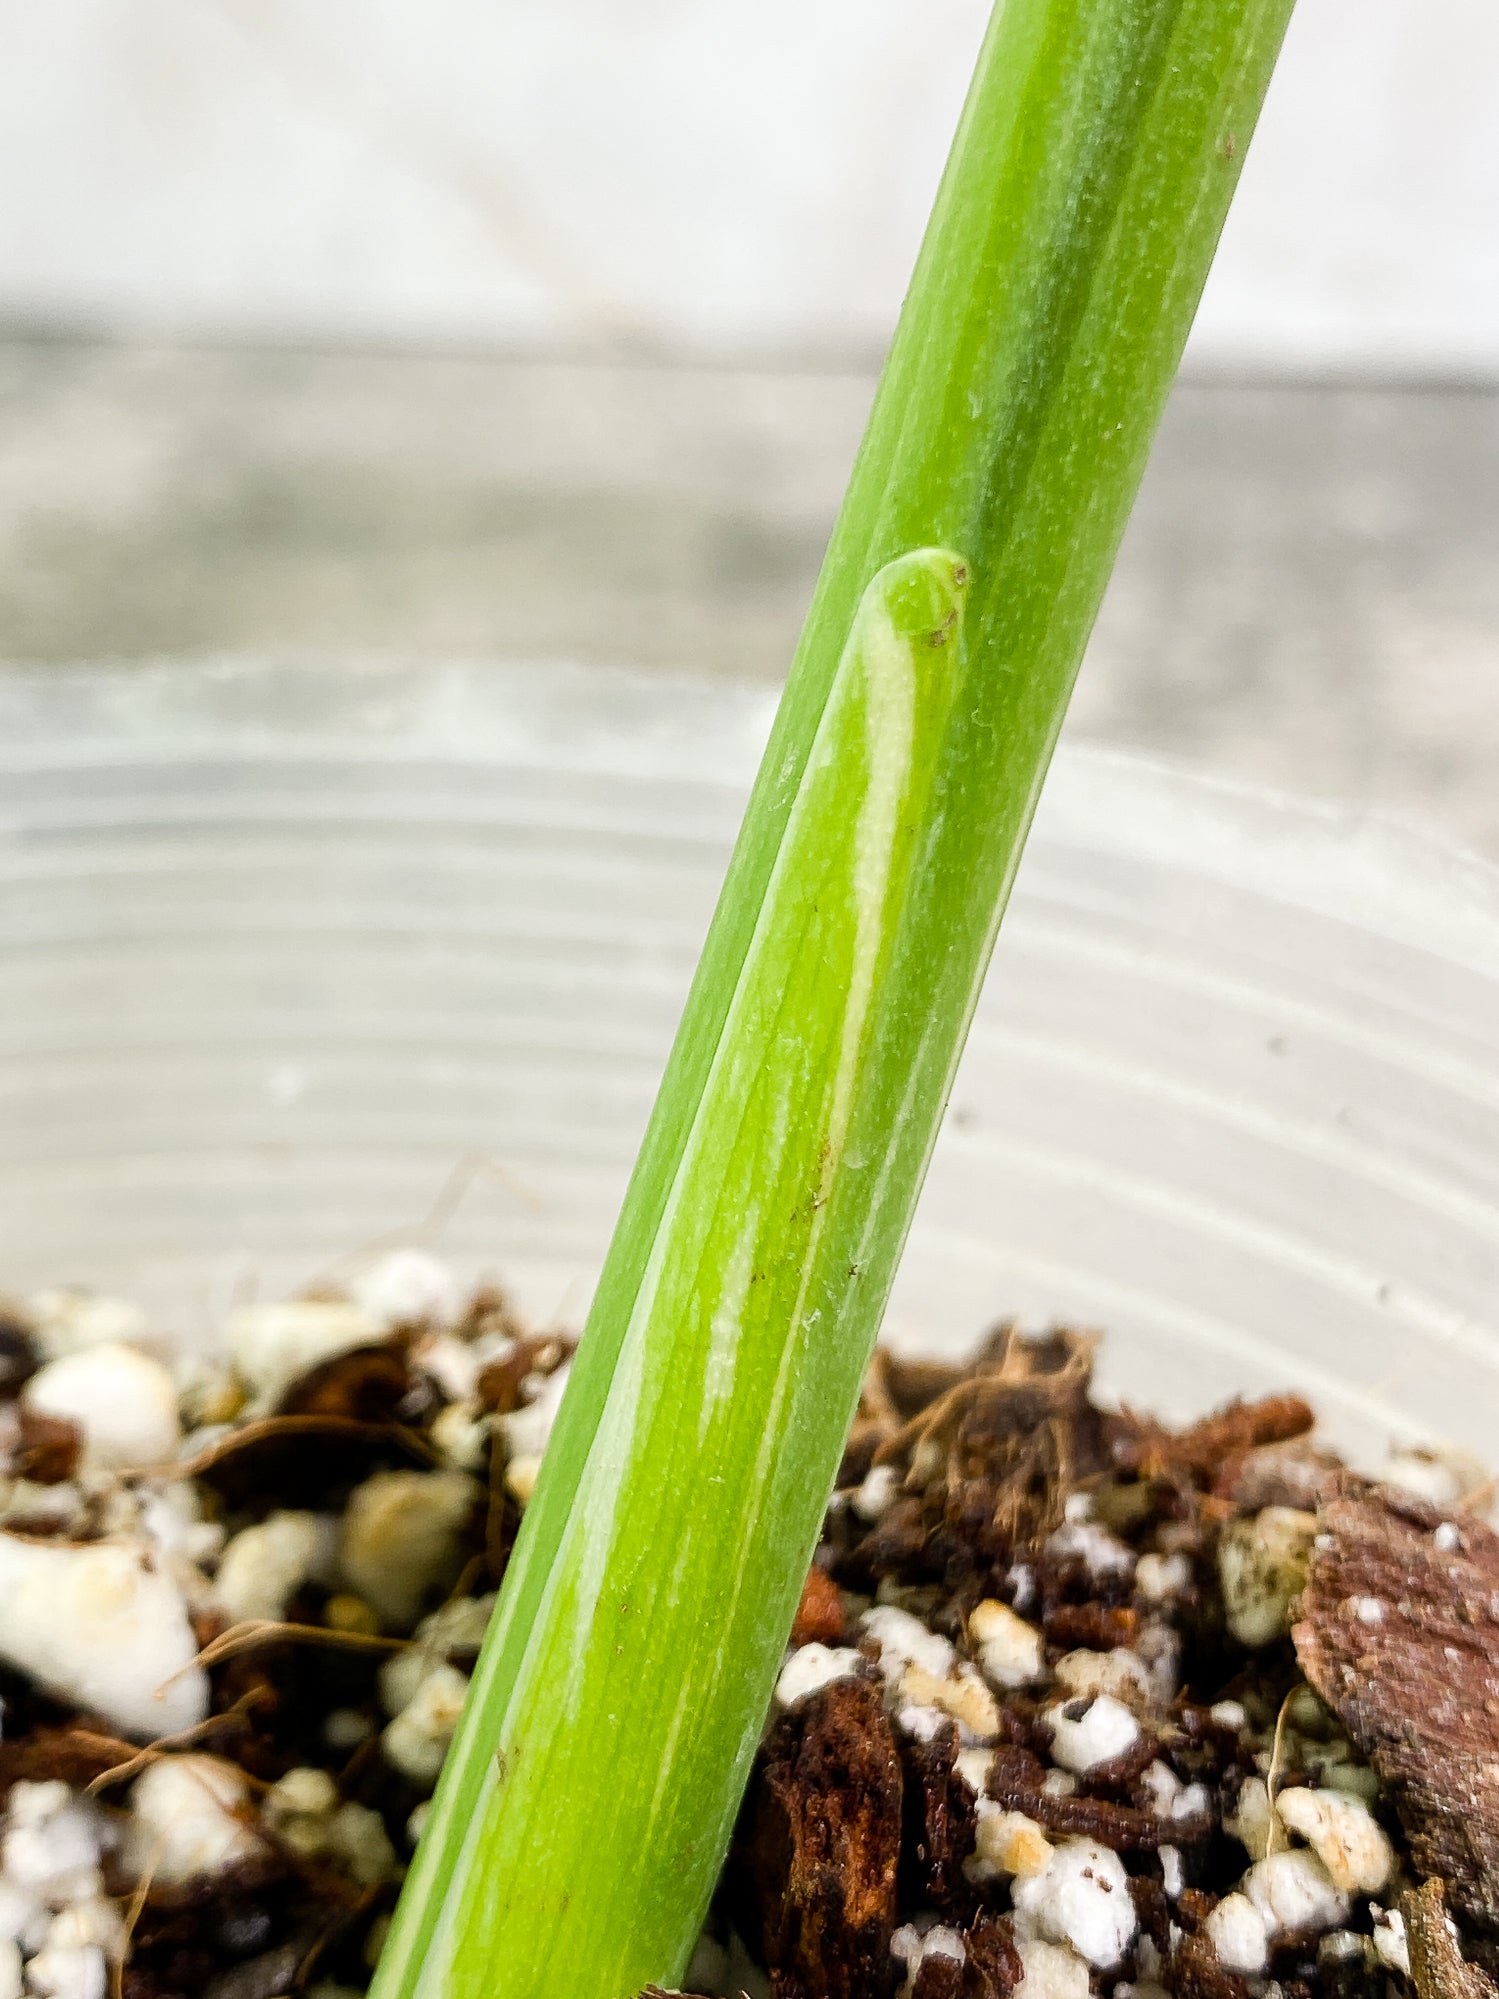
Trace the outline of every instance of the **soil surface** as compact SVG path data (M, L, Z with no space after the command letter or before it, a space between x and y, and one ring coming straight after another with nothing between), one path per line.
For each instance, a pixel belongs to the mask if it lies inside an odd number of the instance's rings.
M730 1857L685 1985L694 1993L832 1999L1493 1999L1499 1937L1499 1537L1484 1523L1481 1475L1452 1455L1403 1450L1376 1484L1317 1446L1311 1410L1293 1396L1231 1406L1181 1431L1091 1400L1092 1340L1066 1331L1030 1340L1005 1327L961 1370L876 1355L787 1653ZM443 1760L566 1377L572 1340L521 1324L499 1292L468 1295L424 1252L395 1251L342 1291L232 1314L223 1365L171 1368L133 1306L74 1292L53 1292L0 1312L0 1999L270 1999L363 1993Z

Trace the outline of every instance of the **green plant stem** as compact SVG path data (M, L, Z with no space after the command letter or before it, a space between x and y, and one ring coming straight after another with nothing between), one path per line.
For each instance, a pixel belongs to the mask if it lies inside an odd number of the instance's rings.
M376 1996L619 1999L681 1975L716 1876L858 1391L1038 791L1289 13L1290 0L1000 0L853 476L492 1631L374 1987Z

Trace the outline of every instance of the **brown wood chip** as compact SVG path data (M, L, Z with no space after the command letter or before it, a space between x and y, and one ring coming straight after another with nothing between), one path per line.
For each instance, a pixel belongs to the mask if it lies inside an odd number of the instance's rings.
M798 1647L814 1641L835 1647L843 1641L845 1620L842 1599L838 1588L826 1570L814 1565L808 1573L791 1633L790 1643Z
M22 1406L19 1415L19 1436L12 1463L14 1474L39 1485L57 1484L71 1478L77 1469L82 1451L82 1431L71 1420Z
M967 1958L964 1990L966 1999L1005 1999L1022 1981L1023 1968L1009 1918L981 1912L965 1935Z
M1174 1999L1248 1999L1248 1987L1243 1977L1223 1966L1206 1936L1190 1935L1182 1939L1163 1967L1161 1982Z
M1319 1510L1319 1534L1293 1637L1302 1671L1382 1777L1406 1833L1418 1872L1446 1880L1455 1909L1488 1927L1499 1925L1499 1536L1469 1515L1449 1520L1425 1503L1387 1489L1366 1490L1350 1485Z
M1434 1879L1401 1898L1400 1911L1405 1923L1412 1978L1419 1999L1499 1999L1495 1985L1479 1967L1464 1960L1455 1931L1446 1913L1442 1882Z
M800 1703L777 1722L766 1745L741 1825L741 1857L753 1894L762 1949L779 1991L818 1994L820 1999L882 1999L896 1914L896 1886L902 1827L902 1766L878 1685L844 1678Z
M902 1868L902 1902L916 1907L930 1906L949 1918L969 1916L976 1909L978 1897L963 1873L963 1862L974 1851L977 1825L975 1795L955 1767L960 1737L956 1723L947 1722L929 1744L910 1737L902 1743L904 1783L904 1850Z

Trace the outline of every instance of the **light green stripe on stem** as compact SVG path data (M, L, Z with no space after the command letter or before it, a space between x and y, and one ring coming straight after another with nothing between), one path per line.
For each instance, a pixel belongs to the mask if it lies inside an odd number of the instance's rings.
M715 1875L855 1399L1043 773L1289 13L1289 0L1003 0L995 15L842 513L468 1708L375 1985L377 1999L443 1994L618 1999L679 1974ZM963 636L924 650L906 592L941 592L945 576Z

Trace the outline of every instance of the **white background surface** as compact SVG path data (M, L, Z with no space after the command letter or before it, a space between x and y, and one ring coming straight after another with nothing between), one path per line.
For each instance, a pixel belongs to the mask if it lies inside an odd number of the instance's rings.
M171 333L578 343L606 335L690 348L869 347L892 322L988 8L980 0L495 0L0 0L6 59L0 74L0 315L14 323ZM1490 0L1302 0L1194 338L1200 366L1499 377L1499 11Z

